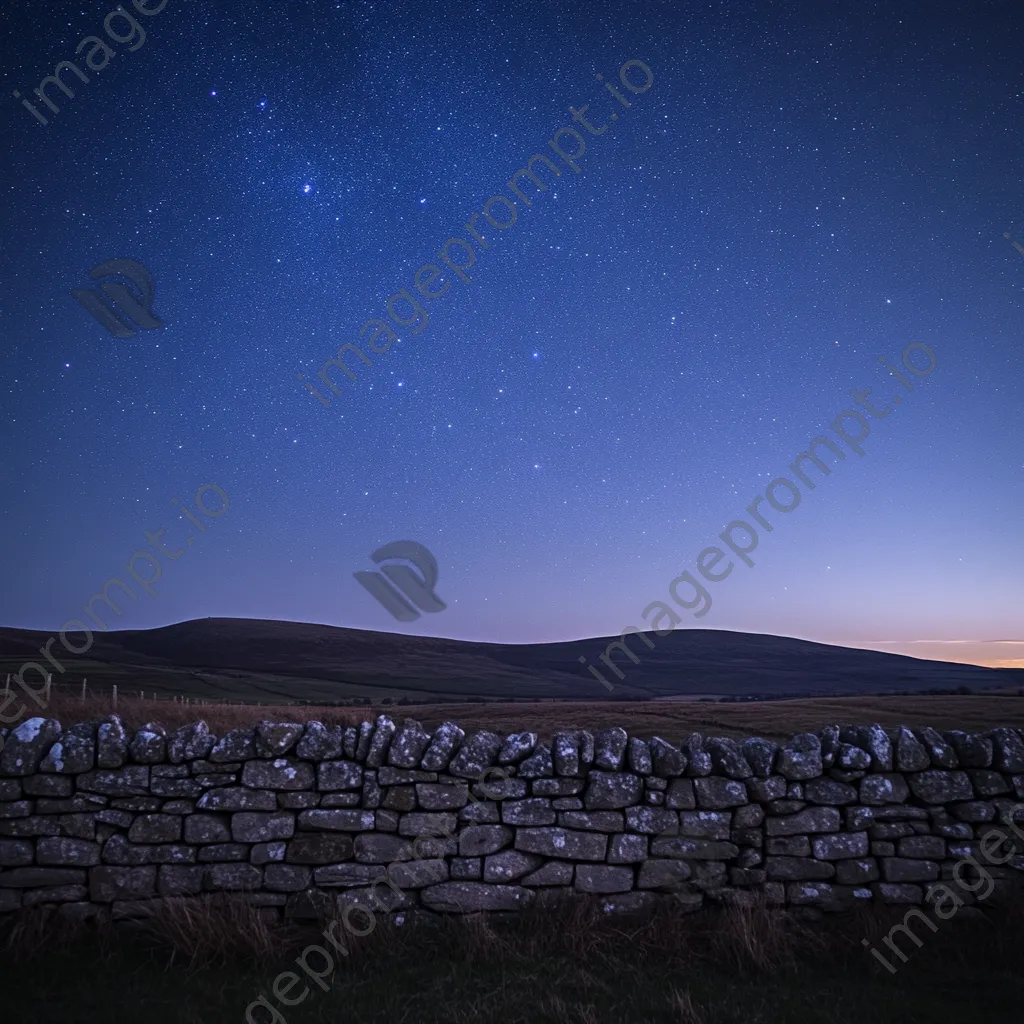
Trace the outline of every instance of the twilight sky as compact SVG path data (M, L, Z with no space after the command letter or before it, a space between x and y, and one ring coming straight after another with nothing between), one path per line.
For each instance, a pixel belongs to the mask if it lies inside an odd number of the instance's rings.
M620 632L640 615L737 518L791 464L845 409L861 410L871 434L824 478L788 514L760 505L773 528L722 582L705 582L714 603L702 618L675 606L681 625L765 632L937 658L1024 666L1024 192L1024 25L1018 1L832 3L528 0L264 3L176 0L138 20L146 41L121 17L102 27L115 2L9 0L1 13L0 126L5 152L0 171L0 397L0 624L57 631L113 576L128 580L137 595L107 627L145 627L212 615L287 619L478 640L532 642ZM410 538L437 557L443 611L399 624L352 578L378 546ZM159 329L116 338L71 297L98 263L139 259L153 275ZM76 60L90 81L63 73L74 99L49 86L58 114L32 94L60 60ZM546 192L519 178L528 206L506 184L533 153L546 153L561 176L537 164ZM360 345L372 366L348 354L355 381L332 369L335 395L316 376L343 344ZM137 574L162 574L149 595L131 581L126 564L162 528L163 557L135 558ZM587 143L576 172L547 143L569 126ZM196 510L196 489L209 483L230 496L228 512L210 520ZM418 293L414 281L453 236L448 255L471 281L446 267ZM935 352L934 372L915 378L900 355L913 342ZM874 420L850 395L865 388L890 415ZM45 127L11 94L17 90L49 118ZM328 409L295 376L301 374L331 400ZM577 144L567 131L558 142L570 160ZM911 380L910 393L877 359Z

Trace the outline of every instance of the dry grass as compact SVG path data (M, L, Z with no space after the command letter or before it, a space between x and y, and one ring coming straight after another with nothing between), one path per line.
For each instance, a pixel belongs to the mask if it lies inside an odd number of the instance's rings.
M399 721L407 717L422 721L430 729L450 718L467 730L488 729L506 733L526 729L548 738L556 729L623 727L638 736L660 735L676 742L692 731L734 736L756 734L776 738L833 724L929 725L941 729L983 730L997 726L1024 727L1024 697L1013 695L938 695L816 698L738 703L682 701L599 701L477 702L340 708L306 705L263 706L192 702L188 704L120 696L116 709L129 729L154 721L171 729L203 718L216 735L264 720L303 722L316 719L327 724L353 725L385 713ZM114 711L109 693L85 698L55 689L47 712L65 724L102 717Z
M338 1019L463 1024L502 1019L507 1024L610 1024L624 1020L681 1024L895 1024L909 1019L954 1024L1013 1018L1022 995L1024 904L1005 903L969 917L965 911L934 934L923 930L924 944L893 979L860 946L864 936L876 945L908 907L872 907L849 913L818 916L761 907L715 907L703 913L681 913L670 900L645 919L603 915L593 898L576 898L559 905L518 914L435 919L406 914L405 925L384 921L365 938L345 938L351 955L337 961L327 991L315 990L298 1011L287 1010L287 1024L334 1024ZM295 958L308 944L321 943L324 922L302 927L270 926L239 898L154 901L152 913L128 932L79 924L77 936L47 926L45 914L22 915L1 960L0 982L11 1017L55 1024L98 1022L105 1024L205 1024L243 1018L245 1006L261 992L269 993L278 971L298 971Z
M707 1019L695 1004L689 992L676 989L672 989L671 996L671 1004L678 1014L679 1024L706 1024Z
M378 914L378 924L368 936L351 937L340 917L301 923L274 921L239 893L190 897L163 897L144 902L127 927L92 918L64 917L52 907L25 908L6 919L3 949L9 958L23 962L84 939L112 948L118 941L142 942L170 953L175 962L188 967L242 963L266 965L299 952L333 922L350 949L349 966L413 954L426 948L450 962L467 966L489 962L524 965L563 955L599 976L613 969L624 954L656 960L670 971L713 965L737 975L768 975L808 962L841 962L864 955L862 939L876 945L906 913L906 906L871 905L825 916L812 911L776 908L760 901L751 905L711 905L699 913L681 912L670 899L662 901L651 913L610 915L601 909L599 898L574 893L557 902L510 914L437 915L412 911L389 919ZM1016 889L955 919L933 935L924 931L928 947L942 947L943 958L956 950L965 963L981 957L995 961L1011 959L1024 969L1024 947L1018 940L1024 926L1024 891ZM960 931L972 932L972 943L963 943Z
M139 924L155 943L170 950L174 958L192 967L210 964L227 964L239 959L266 967L280 955L281 946L296 942L296 928L268 923L268 918L244 899L219 894L197 898L171 897L154 902L154 911Z
M97 719L117 712L127 728L135 729L149 722L161 723L169 730L200 720L206 721L212 732L219 736L234 728L254 725L263 720L302 722L317 720L329 725L352 725L375 718L381 710L360 707L344 708L330 706L229 704L224 702L191 700L187 703L136 697L122 692L115 703L109 693L90 694L84 699L67 691L61 692L55 687L45 714L58 719L65 727L75 722ZM30 702L27 718L33 713L44 714Z
M50 951L78 943L88 934L101 949L114 934L109 927L91 928L80 919L64 917L54 913L54 907L36 906L22 909L0 921L0 926L3 930L3 941L0 945L5 957L14 962L23 962L47 955Z
M346 939L353 965L389 956L412 955L426 943L448 961L468 967L489 962L526 965L560 955L585 965L597 976L615 969L623 949L658 961L681 970L702 962L720 964L737 973L766 973L793 966L801 957L823 954L828 948L819 931L801 915L765 906L712 908L705 913L681 913L668 901L644 916L610 916L600 909L598 898L575 895L557 903L509 915L479 914L460 916L411 915L404 926L385 918L368 936ZM219 894L196 897L163 897L146 902L126 927L87 918L64 918L52 908L33 907L14 914L3 947L12 960L26 961L87 938L109 948L127 936L170 954L172 962L188 967L247 963L265 966L284 956L295 955L334 921L336 935L347 936L342 919L329 917L315 924L272 922L241 894Z

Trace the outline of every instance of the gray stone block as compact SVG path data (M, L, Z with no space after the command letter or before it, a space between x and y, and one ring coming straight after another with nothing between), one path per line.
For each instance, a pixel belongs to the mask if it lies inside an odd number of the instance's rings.
M524 852L540 854L550 858L590 861L604 861L607 853L608 837L598 833L575 831L554 827L556 828L521 828L517 830L515 838L515 848Z
M669 778L681 776L685 771L687 764L686 755L679 749L660 737L655 736L650 740L651 773L662 778Z
M628 834L618 834L610 837L608 852L608 862L612 864L625 864L638 863L647 859L648 851L648 839L646 835Z
M263 883L264 869L251 864L234 863L208 865L204 870L204 889L211 891L234 891L257 890Z
M679 835L689 838L724 840L729 839L732 828L732 814L727 811L682 811L678 813L679 819Z
M867 776L860 781L859 794L861 804L868 806L880 806L888 804L899 804L904 803L909 799L910 791L906 780L902 775L895 773L881 773Z
M587 810L612 810L630 807L639 803L643 792L643 781L638 774L626 773L616 773L593 770L588 773L584 801Z
M629 831L641 833L647 835L678 835L680 814L690 812L679 812L671 809L646 806L628 807L625 812L625 826Z
M819 777L823 770L820 739L815 733L805 733L795 735L780 747L775 761L776 771L788 780L804 780Z
M258 723L255 728L255 738L256 756L262 758L280 758L289 753L297 743L304 730L302 723L276 723L264 720Z
M517 764L526 759L532 753L536 746L538 738L536 733L530 732L519 732L507 736L498 754L497 760L499 765L506 765Z
M406 719L393 737L388 752L387 763L393 767L413 769L417 767L430 744L431 738L420 722L412 719Z
M739 847L731 842L682 838L656 838L651 841L650 850L651 857L661 857L698 860L731 860L739 854Z
M641 864L636 879L636 888L643 890L667 890L671 891L690 878L692 874L691 866L687 861L678 859L648 859Z
M156 895L156 882L157 866L128 867L99 866L89 869L89 899L97 903L108 903L118 900L148 897Z
M91 867L100 863L101 848L99 843L73 838L43 837L36 842L35 858L38 865Z
M340 759L344 756L344 727L340 725L328 727L316 720L307 722L296 747L295 754L298 758L319 762Z
M312 876L312 869L308 867L294 864L268 863L263 869L263 887L275 892L290 892L299 891L309 887Z
M694 780L683 778L671 780L666 793L665 806L670 809L678 809L693 810L696 806L696 796L694 786Z
M565 732L556 732L553 737L552 744L552 752L555 774L562 777L578 777L581 773L579 753L579 742L576 734Z
M493 765L504 742L502 738L490 731L479 731L470 736L463 744L449 765L448 772L452 775L464 778L478 778L485 769Z
M840 813L837 809L829 807L813 807L785 817L768 817L765 823L766 834L771 837L823 832L835 832L840 830Z
M389 834L364 833L357 836L353 843L355 859L361 863L374 864L384 864L396 861L411 860L414 856L412 840Z
M483 881L506 883L515 881L532 872L536 871L544 862L544 858L538 855L511 849L489 855L484 859L483 874Z
M0 867L19 867L32 864L34 852L34 845L26 839L2 839L0 843Z
M856 832L854 833L839 833L815 836L812 841L814 856L820 860L829 861L846 860L868 856L870 844L867 832Z
M255 790L241 787L228 786L207 790L197 801L197 809L211 811L272 811L277 809L276 792Z
M378 768L387 762L389 750L392 739L396 733L397 727L393 720L387 715L380 715L377 719L364 760L367 768Z
M626 866L581 864L576 866L574 886L577 891L588 893L601 893L606 894L628 892L634 888L634 868Z
M568 886L572 884L574 872L574 866L571 862L553 860L547 862L541 867L520 879L520 884L527 886L543 887L550 886Z
M295 830L295 816L291 812L280 811L272 813L254 812L238 812L232 815L231 822L232 839L236 842L261 842L291 838ZM346 813L344 812L320 812L325 813ZM316 812L300 812L304 813L318 813Z
M335 833L301 833L296 835L288 842L285 858L286 862L311 865L322 865L351 860L354 854L354 842L351 835Z
M298 820L299 829L305 831L328 831L367 832L373 830L375 823L374 812L370 810L318 809L299 811Z
M592 811L571 811L559 812L557 824L567 828L611 833L616 832L622 832L626 826L626 820L622 811L616 810ZM548 822L541 822L537 824L548 824Z
M880 874L877 863L872 857L836 861L836 882L845 885L862 885L879 880Z
M833 864L811 858L779 856L768 856L765 860L765 868L768 879L775 881L816 880L829 879L835 876L835 868Z
M440 725L434 733L432 740L421 761L420 766L423 770L438 771L446 769L451 759L463 740L465 735L464 731L455 723L447 721Z
M533 891L521 886L451 881L423 889L421 896L422 902L427 908L438 912L453 913L468 913L480 911L501 911L526 909L535 898Z
M940 861L946 858L946 841L943 837L924 835L915 835L899 839L897 843L897 853L901 857Z
M451 859L449 868L451 880L461 881L482 880L482 857L456 857Z
M882 857L880 865L884 882L897 883L930 882L939 879L939 863L927 860L920 860L897 857Z
M129 841L133 843L173 843L178 841L182 838L183 828L181 815L145 814L137 816L130 827L128 835Z
M908 778L910 790L917 799L930 804L943 804L959 801L970 801L975 795L968 775L962 771L929 770L911 774Z
M362 789L364 778L364 771L363 766L353 761L341 760L323 761L317 765L317 774L316 787L320 792L337 791L353 791Z
M624 729L617 727L599 731L595 738L595 752L594 767L599 770L606 771L619 771L624 765L628 736Z
M501 804L501 819L504 824L513 825L553 825L556 820L556 813L552 807L550 799L534 797L521 800L506 801Z
M766 852L771 855L802 857L810 857L812 852L810 838L806 835L791 836L768 839L766 843Z
M746 787L742 781L713 776L696 779L693 784L695 788L697 804L700 808L717 809L736 807L747 804L749 799Z
M457 824L457 817L454 813L436 812L410 812L401 815L398 830L400 835L409 837L424 836L449 836L456 832Z
M415 794L419 807L429 811L438 811L463 808L469 801L469 790L467 784L461 783L454 785L425 783L415 785Z

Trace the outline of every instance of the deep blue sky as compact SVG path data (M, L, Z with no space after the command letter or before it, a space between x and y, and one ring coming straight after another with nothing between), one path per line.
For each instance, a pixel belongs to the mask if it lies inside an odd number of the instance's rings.
M827 3L530 0L468 3L175 0L142 23L148 38L135 52L107 39L117 56L86 85L65 74L74 94L44 128L19 104L85 36L98 34L115 3L9 0L2 13L0 327L4 358L0 418L0 624L57 630L162 527L171 548L196 532L171 502L213 482L229 493L231 505L113 625L139 628L210 615L279 618L475 639L530 642L618 632L658 598L721 532L864 387L880 406L907 397L842 464L761 540L753 569L738 563L702 619L680 610L682 625L769 632L950 658L1024 664L1024 645L915 644L909 641L1024 641L1024 444L1024 257L1002 234L1024 241L1024 24L1019 1ZM400 290L504 184L585 103L595 126L623 114L580 158L505 231L488 230L470 282L428 302L429 325L396 341L324 408L301 385ZM444 611L400 626L352 578L379 545L409 537L437 555ZM97 263L129 256L153 272L161 330L115 339L69 296ZM933 348L938 367L907 394L885 370L912 341ZM602 87L632 58L650 66L654 83L627 111Z

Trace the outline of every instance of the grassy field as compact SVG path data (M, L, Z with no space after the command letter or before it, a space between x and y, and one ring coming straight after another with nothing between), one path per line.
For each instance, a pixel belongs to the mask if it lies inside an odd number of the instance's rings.
M529 912L513 923L477 919L382 925L364 939L350 939L350 953L330 975L315 954L308 961L326 976L324 991L303 974L288 998L308 993L297 1006L285 1008L272 995L278 972L296 969L295 958L319 932L273 932L252 912L246 929L240 913L233 914L230 934L208 920L164 921L149 933L62 936L36 921L10 935L0 967L5 1019L52 1024L245 1024L246 1010L262 992L277 1014L255 1007L249 1024L334 1024L341 1021L399 1024L645 1024L978 1024L1019 1019L1024 990L1024 946L1018 941L1024 920L1020 907L993 908L975 917L957 916L934 935L923 929L924 945L917 950L904 938L910 957L892 976L862 948L862 936L877 944L906 908L892 908L806 920L775 911L731 909L684 915L670 906L646 921L622 921L601 916L591 903L574 908Z
M1024 727L1024 697L1005 695L934 695L818 698L734 703L690 701L600 701L474 702L343 707L332 706L177 703L121 695L115 708L127 725L134 728L152 720L172 729L202 717L217 736L236 726L253 725L261 720L292 721L320 720L328 724L354 724L386 713L395 719L415 718L431 729L450 718L467 730L486 729L507 733L530 729L547 738L557 729L621 727L638 736L659 735L676 743L691 731L735 736L756 734L776 738L833 724L929 725L941 729L983 730L998 726ZM47 713L67 724L108 715L115 707L107 693L82 699L55 688ZM30 703L28 714L41 713Z

